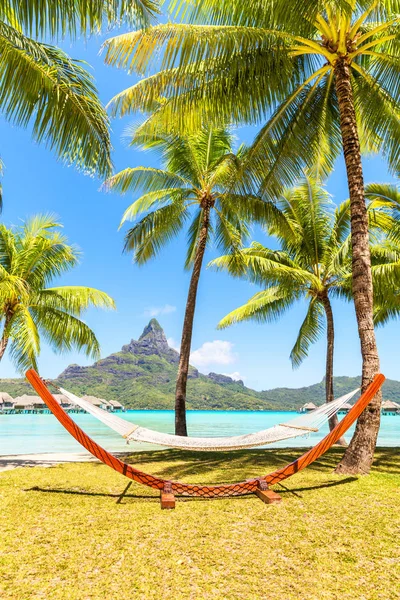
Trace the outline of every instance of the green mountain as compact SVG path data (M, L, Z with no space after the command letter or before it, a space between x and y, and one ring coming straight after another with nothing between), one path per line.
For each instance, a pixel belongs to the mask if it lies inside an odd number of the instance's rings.
M175 382L179 357L178 352L169 346L163 330L155 318L146 326L138 341L133 340L117 352L89 366L70 365L56 380L57 384L79 395L90 394L101 398L118 400L128 408L143 409L172 409L174 405ZM202 374L192 365L189 372L187 405L189 409L236 410L293 410L310 401L320 405L324 398L324 381L311 386L298 389L280 388L258 392L245 386L243 381L235 381L227 376L214 373ZM7 392L14 397L26 393L33 393L30 385L22 379L1 379L0 384L0 392ZM340 396L359 386L359 378L335 377L335 395ZM384 398L400 402L400 382L388 380L384 387Z

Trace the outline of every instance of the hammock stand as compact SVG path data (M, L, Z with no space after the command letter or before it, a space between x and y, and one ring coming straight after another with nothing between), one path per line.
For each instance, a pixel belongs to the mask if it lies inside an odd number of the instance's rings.
M386 378L381 374L376 375L371 383L350 410L329 434L295 461L267 475L247 480L237 483L213 485L200 485L162 479L141 471L124 462L103 448L88 436L70 417L58 403L45 383L33 368L25 373L29 382L64 428L89 452L99 460L119 473L139 483L160 491L161 508L175 508L175 496L186 496L208 498L239 496L254 493L264 502L268 504L281 502L281 497L268 487L282 481L305 468L318 459L337 442L344 433L350 428L367 406L381 387Z

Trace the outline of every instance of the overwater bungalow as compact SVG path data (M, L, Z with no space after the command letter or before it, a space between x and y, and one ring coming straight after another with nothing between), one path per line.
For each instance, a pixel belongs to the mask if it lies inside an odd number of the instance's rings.
M14 408L14 401L12 397L6 392L0 392L0 412L5 413L9 412L13 412Z
M94 396L89 395L85 395L84 397L83 395L83 399L90 402L95 406L102 408L104 410L112 410L112 407L110 403L104 399L98 398Z
M382 414L387 415L400 415L400 404L397 403L393 401L387 400L382 403L381 411L382 409Z
M125 411L125 407L119 402L115 400L110 400L109 403L111 406L113 411Z
M299 409L299 412L310 412L316 409L317 407L314 403L310 402L305 404Z
M60 406L66 410L70 409L75 408L75 404L74 406L69 399L65 395L61 394L53 394L54 397L60 405Z
M14 399L14 408L15 412L32 413L43 412L48 410L46 405L42 399L38 396L24 394Z

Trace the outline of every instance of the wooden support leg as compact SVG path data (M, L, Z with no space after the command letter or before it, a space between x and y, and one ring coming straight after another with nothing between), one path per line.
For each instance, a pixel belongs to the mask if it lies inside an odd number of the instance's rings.
M161 507L163 509L174 509L175 507L175 497L172 491L172 487L170 483L165 483L163 490L160 491L160 495Z
M258 487L255 492L258 497L266 504L279 504L282 500L281 496L272 490L268 488L268 486L265 480L259 479Z

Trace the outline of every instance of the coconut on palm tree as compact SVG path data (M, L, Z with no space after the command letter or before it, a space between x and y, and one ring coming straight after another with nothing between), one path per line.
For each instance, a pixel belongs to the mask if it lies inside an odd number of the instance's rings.
M286 0L278 0L269 5L262 0L247 3L237 0L204 0L196 3L188 2L171 3L190 21L184 24L169 23L135 33L115 37L107 42L107 62L146 74L154 67L156 72L115 97L111 103L114 114L122 115L138 110L154 110L154 99L165 97L165 103L154 112L154 128L166 122L177 129L196 127L201 122L230 122L265 123L248 156L254 168L250 181L266 194L278 194L282 185L293 186L304 165L314 166L320 174L328 172L340 152L344 153L350 197L353 273L353 291L363 363L362 384L364 390L380 368L373 323L373 294L361 152L362 144L368 149L382 151L393 171L399 169L400 125L398 102L400 93L399 76L400 41L398 34L398 3L391 0L339 0L333 3L328 0L292 0L289 7ZM352 441L339 467L342 472L368 472L371 466L378 432L381 397L379 392L359 419ZM164 48L160 64L159 53L151 52L156 46Z
M159 150L162 157L163 169L145 167L127 168L106 181L106 188L123 193L145 192L127 208L122 221L135 220L134 226L128 230L125 240L125 250L134 252L134 261L141 265L157 255L165 244L187 227L188 245L185 267L191 270L191 274L182 333L175 401L175 430L177 435L187 435L185 406L190 353L197 292L205 252L212 240L219 249L234 250L239 248L248 235L250 221L272 220L277 211L273 205L254 196L231 192L232 184L240 169L246 150L242 146L235 155L232 149L233 138L229 131L218 128L205 128L193 135L177 136L167 133L145 136L143 132L134 137L133 143Z
M84 351L88 356L99 357L99 344L93 331L80 317L85 310L91 307L102 308L114 308L114 301L106 293L93 288L81 286L51 286L51 282L78 264L79 253L59 231L60 225L50 216L38 215L16 229L0 225L0 318L2 325L0 341L0 361L8 348L9 356L21 373L29 368L37 368L37 361L40 351L41 338L43 339L57 352L69 351L73 348Z
M13 0L0 1L0 108L2 117L19 126L31 126L34 139L47 145L64 161L85 171L105 176L109 174L111 166L110 155L111 148L108 117L98 97L93 78L81 61L71 59L67 54L57 47L42 42L37 38L56 39L67 34L72 38L81 34L98 33L104 23L111 25L122 20L141 25L147 24L156 7L154 0L102 0L94 2L77 2L73 0L31 0L24 2Z

